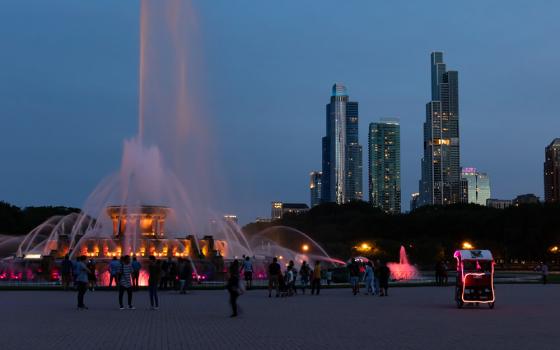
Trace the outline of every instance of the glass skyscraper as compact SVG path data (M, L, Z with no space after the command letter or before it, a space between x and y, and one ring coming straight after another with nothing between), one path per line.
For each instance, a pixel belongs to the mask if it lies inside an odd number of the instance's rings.
M400 126L398 120L394 119L382 119L381 122L373 123L369 124L368 143L368 150L369 170L368 174L369 194L369 200L372 205L380 208L388 213L401 213L401 207L400 147Z
M545 151L544 174L544 186L545 202L560 202L560 138L557 138L552 141L550 145L546 147Z
M458 71L447 71L442 52L432 52L431 57L431 87L432 99L426 106L426 120L424 124L424 155L422 161L422 168L420 184L420 205L445 205L461 202L460 146L459 137L459 111L458 88Z
M322 173L317 171L314 171L310 173L310 207L313 207L321 203L321 199L322 177Z
M363 195L362 188L362 149L358 137L358 126L359 118L358 103L349 101L349 97L345 86L338 83L333 85L330 102L326 107L326 135L322 140L322 186L321 201L326 202L335 202L340 204L354 200L361 200Z
M484 206L488 205L487 204L487 200L491 198L491 192L490 181L489 177L486 173L478 172L476 168L463 168L461 176L463 181L461 182L466 183L466 191L464 191L464 202L468 203L472 203Z

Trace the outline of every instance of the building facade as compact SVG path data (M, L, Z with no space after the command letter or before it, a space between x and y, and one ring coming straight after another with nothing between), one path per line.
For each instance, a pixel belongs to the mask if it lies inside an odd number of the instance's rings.
M421 177L419 189L421 205L447 205L461 202L460 150L459 133L459 114L458 71L447 71L442 52L431 52L431 85L432 99L426 106L426 120L424 124L424 151L421 166Z
M340 204L354 200L361 200L363 196L362 183L362 148L360 144L358 135L359 113L358 102L350 102L345 85L337 83L333 85L330 102L326 107L326 135L322 140L322 177L321 198L323 202L335 202Z
M313 207L321 203L321 199L322 177L322 172L314 171L310 173L310 206Z
M491 190L489 177L486 173L478 172L476 168L469 167L462 169L461 176L463 202L487 206L487 200L491 198Z
M369 200L372 205L379 208L388 213L401 213L401 185L400 162L400 126L398 120L394 119L385 119L369 125L368 142L368 178Z
M274 220L280 219L286 214L301 214L309 210L309 206L304 203L292 203L276 202L272 202L271 209L271 219Z
M549 203L556 202L560 202L560 138L557 138L552 141L550 145L546 147L545 151L544 174L544 186L545 202Z
M497 199L493 198L489 198L486 202L486 205L491 208L500 209L504 209L509 207L513 205L513 200Z

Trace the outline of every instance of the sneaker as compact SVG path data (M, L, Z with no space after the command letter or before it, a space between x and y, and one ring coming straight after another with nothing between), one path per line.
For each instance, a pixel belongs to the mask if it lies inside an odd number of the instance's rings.
M128 309L131 310L135 310L136 308L134 306L130 305L129 307L128 305Z
M122 310L126 309L122 306L118 308L120 309L118 310Z
M154 310L159 310L159 306L155 306L157 307L154 307Z

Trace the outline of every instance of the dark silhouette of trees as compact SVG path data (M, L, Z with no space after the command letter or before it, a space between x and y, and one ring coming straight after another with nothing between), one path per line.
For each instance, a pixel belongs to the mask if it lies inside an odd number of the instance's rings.
M52 216L61 215L67 215L73 212L80 212L80 209L76 208L57 206L26 207L22 209L18 207L2 201L0 201L0 234L19 235L26 234L34 228L39 225Z

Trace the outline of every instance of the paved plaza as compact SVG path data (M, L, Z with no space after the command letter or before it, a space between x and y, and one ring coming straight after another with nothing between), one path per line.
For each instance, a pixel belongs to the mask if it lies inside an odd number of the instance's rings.
M243 313L236 319L230 319L226 291L196 291L188 295L180 295L173 292L162 292L160 296L162 306L159 311L148 311L148 294L143 291L135 294L135 310L118 310L116 292L100 291L86 294L86 303L91 310L79 311L75 309L75 293L58 291L0 291L0 349L242 349L531 349L558 349L560 342L558 317L560 310L560 285L498 285L496 308L491 310L484 306L478 308L456 309L452 298L453 288L423 287L393 288L390 297L354 296L346 289L323 290L319 297L307 295L288 298L268 298L265 290L251 290L239 299Z

